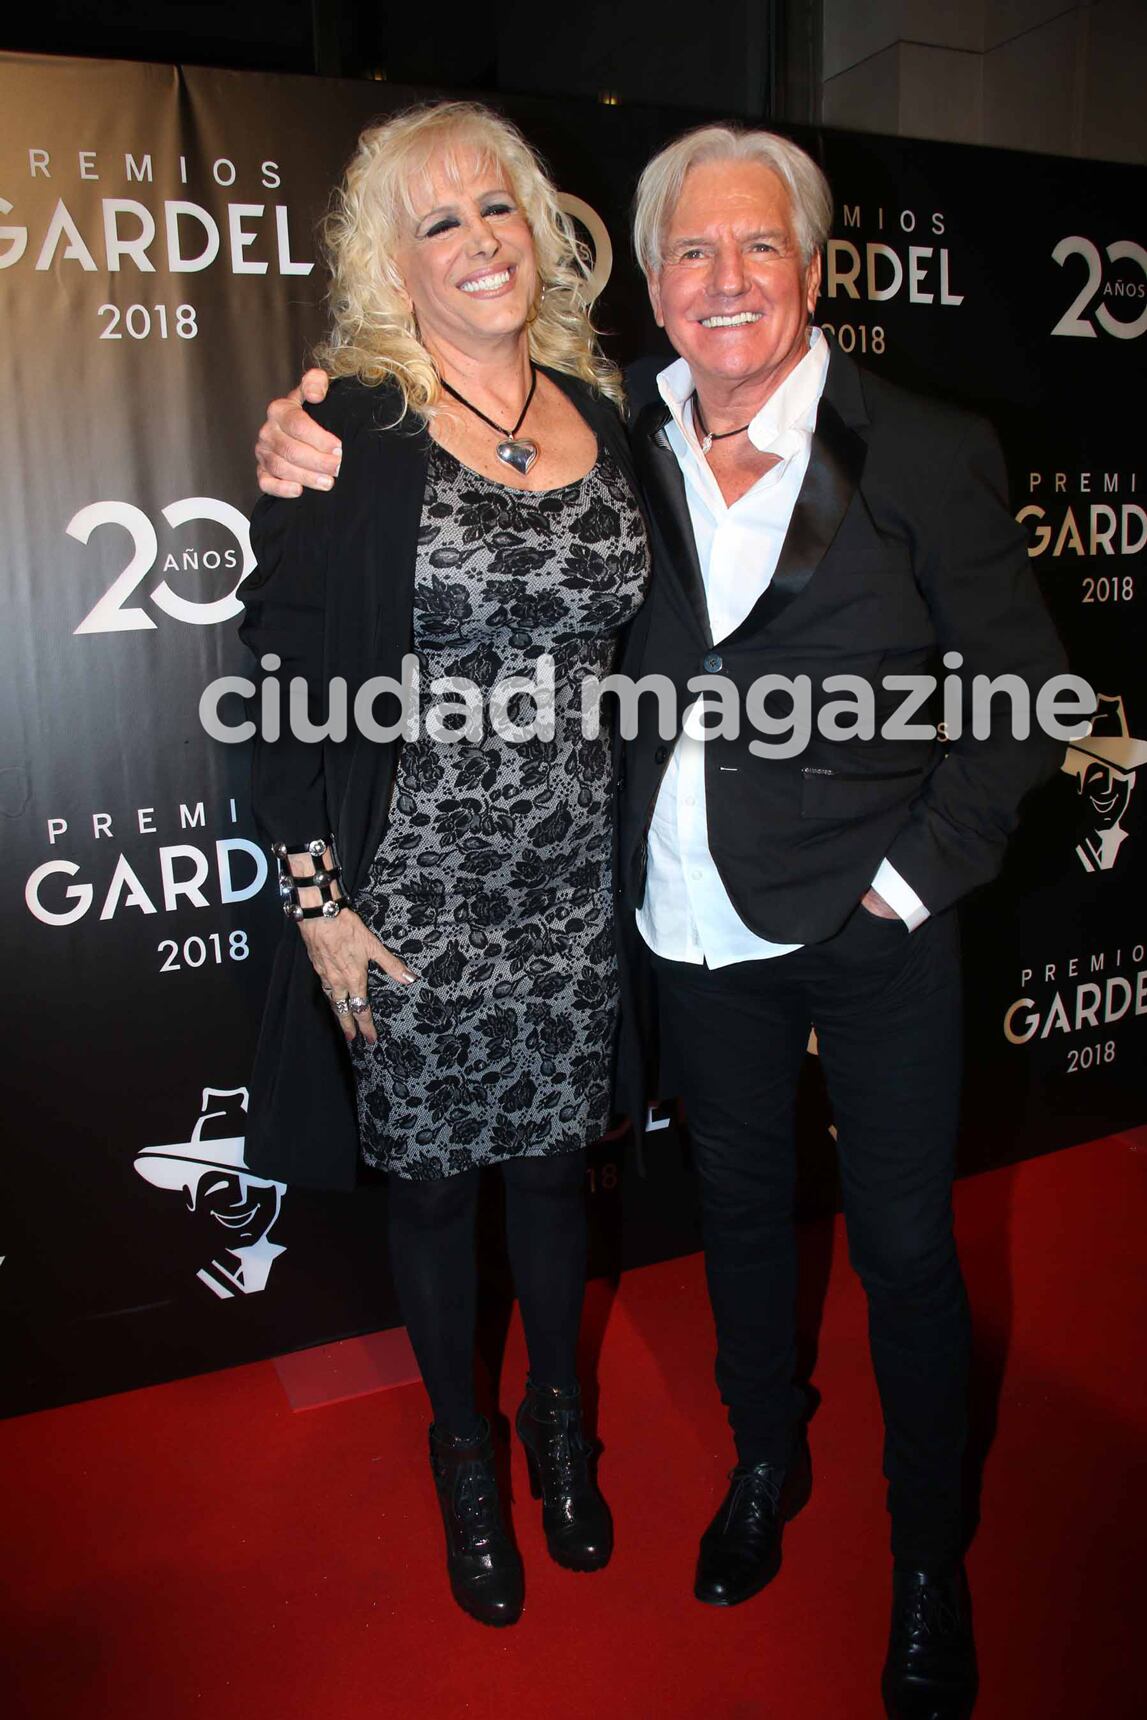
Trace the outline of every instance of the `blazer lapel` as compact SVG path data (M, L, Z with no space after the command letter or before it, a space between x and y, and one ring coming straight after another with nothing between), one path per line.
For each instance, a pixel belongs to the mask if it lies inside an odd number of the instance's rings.
M808 466L772 580L745 619L723 643L729 643L770 626L808 585L833 541L856 492L867 451L864 439L845 420L825 391L819 406Z
M658 577L665 579L680 595L703 640L711 645L712 639L702 575L681 470L663 430L670 413L660 401L644 408L639 416L633 438L638 474L655 527L665 547L665 566L658 567Z

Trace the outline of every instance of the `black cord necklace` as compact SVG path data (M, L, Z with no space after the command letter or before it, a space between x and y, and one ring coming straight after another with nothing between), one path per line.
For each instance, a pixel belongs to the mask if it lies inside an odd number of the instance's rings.
M705 425L697 393L694 391L691 397L691 403L694 423L701 433L700 444L702 453L707 455L713 442L742 434L749 429L751 422L737 429L718 433L710 432Z
M441 387L446 392L496 431L504 439L496 445L495 453L500 460L525 476L537 459L539 450L535 441L518 438L518 432L529 410L536 390L537 370L531 361L531 383L524 406L513 428L508 430L499 425L464 397L444 379L440 378Z

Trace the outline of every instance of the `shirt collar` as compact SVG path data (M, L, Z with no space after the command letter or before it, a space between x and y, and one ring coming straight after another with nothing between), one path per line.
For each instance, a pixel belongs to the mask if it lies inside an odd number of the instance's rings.
M816 411L826 378L829 353L828 344L820 329L814 326L809 331L808 351L753 418L748 427L749 438L759 451L784 455L793 450L788 445L793 439L791 433L810 432L815 424ZM686 441L693 446L697 446L688 404L694 388L691 369L686 360L680 358L657 375L657 383L661 397Z

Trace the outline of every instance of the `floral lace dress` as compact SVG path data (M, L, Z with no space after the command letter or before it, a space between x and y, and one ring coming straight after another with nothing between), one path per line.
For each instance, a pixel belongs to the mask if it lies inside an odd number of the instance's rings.
M617 992L611 885L612 760L608 724L592 740L582 733L582 680L611 672L619 631L640 604L647 577L647 542L632 490L606 450L586 478L557 490L525 494L483 478L432 443L422 513L414 597L414 646L419 662L419 730L400 753L387 832L356 905L365 922L420 975L414 986L401 986L372 966L368 989L380 1040L376 1049L357 1039L352 1050L363 1153L369 1163L410 1179L439 1179L491 1162L571 1151L596 1138L608 1124ZM552 738L506 739L507 725L527 726L539 707L522 693L501 696L503 713L496 723L489 691L512 676L534 678L542 654L553 659ZM434 680L462 676L481 693L446 693ZM444 727L457 732L445 742L433 736Z

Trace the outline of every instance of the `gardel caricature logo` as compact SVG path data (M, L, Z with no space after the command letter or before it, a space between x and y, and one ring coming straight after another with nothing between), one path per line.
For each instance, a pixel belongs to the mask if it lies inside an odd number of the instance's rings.
M1087 829L1075 851L1086 872L1109 871L1115 866L1120 849L1129 834L1121 825L1136 784L1137 769L1147 763L1147 741L1131 736L1121 695L1097 695L1098 708L1089 734L1069 744L1061 770L1077 778L1078 792L1087 801Z
M266 1288L271 1267L284 1248L268 1239L279 1214L286 1184L252 1175L244 1164L244 1132L249 1093L246 1088L224 1090L204 1088L200 1113L187 1142L143 1148L135 1158L135 1168L146 1181L162 1190L183 1190L189 1211L206 1213L227 1237L220 1259L213 1259L196 1273L197 1278L219 1298L256 1294Z

